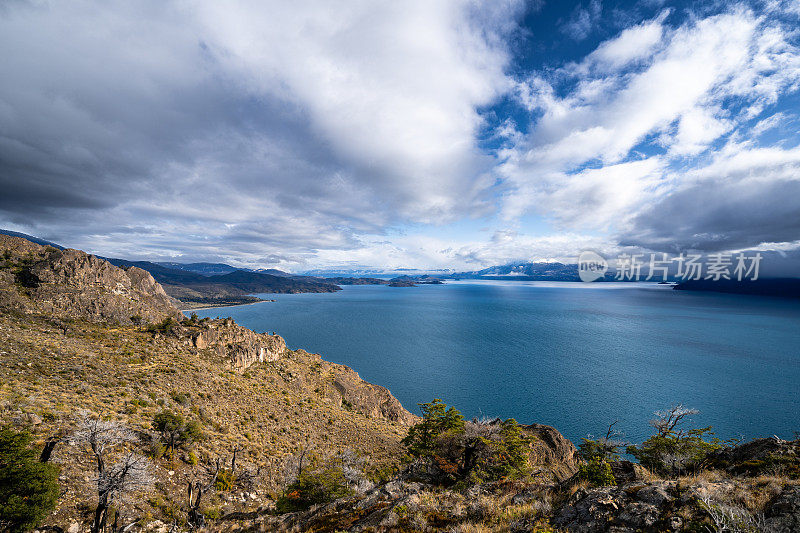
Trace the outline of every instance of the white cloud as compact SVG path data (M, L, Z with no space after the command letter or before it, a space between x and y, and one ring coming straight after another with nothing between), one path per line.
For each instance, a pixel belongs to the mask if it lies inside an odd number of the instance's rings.
M790 197L798 170L791 111L780 107L782 97L800 89L800 61L795 2L775 0L766 7L733 5L712 16L667 12L624 29L577 62L544 67L511 80L514 50L531 43L512 40L523 2L408 1L260 2L255 0L139 2L77 0L73 2L16 2L0 8L0 50L0 107L0 223L107 255L227 260L241 264L271 264L293 269L350 262L388 266L477 267L529 257L568 257L585 248L613 248L613 238L661 246L671 238L702 245L701 233L721 236L716 245L767 239L767 231L748 231L724 213L738 209L789 243L794 226L775 217L797 218ZM497 117L494 141L503 145L496 155L479 146L485 125L481 110L513 92L534 119L524 125L525 113ZM439 239L429 225L494 215L499 208L503 218L473 238ZM587 39L604 19L603 5L594 0L577 7L563 27L575 39ZM662 208L676 215L695 198L702 198L714 215L692 217L671 237L655 215ZM554 226L550 235L525 236L519 219L534 211ZM783 139L765 148L759 135L782 124ZM395 229L421 226L418 233L397 236ZM748 195L757 199L757 208L747 208Z
M629 30L602 44L580 64L565 66L560 75L579 77L567 91L556 88L536 74L520 89L521 101L540 114L523 141L501 153L505 160L499 169L509 188L503 203L504 214L510 221L532 210L560 222L565 228L582 227L594 220L596 229L607 229L611 220L624 225L628 216L656 201L684 179L680 173L667 172L673 158L700 155L721 137L748 121L754 112L786 93L795 90L800 78L800 53L791 42L794 35L779 24L739 7L729 12L692 21L669 31L660 26L662 18ZM593 70L599 57L611 58L605 71ZM643 63L641 68L629 68L633 60ZM558 73L548 77L560 84ZM655 36L660 33L663 43L656 44ZM607 181L599 176L615 176Z
M198 6L203 34L220 59L259 97L278 97L304 108L313 129L348 163L361 170L361 184L399 201L405 214L417 220L435 221L451 217L457 207L476 198L472 185L476 170L492 163L476 149L475 136L482 122L476 108L490 103L508 87L504 69L509 59L505 48L496 44L500 33L516 11L514 4L497 4L477 15L462 2L332 2L305 6L257 2L238 2L233 5L208 2Z
M785 112L778 112L760 120L753 126L750 132L752 136L759 136L768 131L778 127L783 123L789 120L790 118Z
M769 246L773 249L789 248L800 233L800 207L796 200L800 193L800 148L756 147L750 142L741 143L730 141L706 163L674 175L674 185L667 193L637 212L630 226L620 229L619 240L623 244L664 251L697 250L738 250Z
M572 38L578 41L586 39L592 31L602 13L602 4L600 0L590 0L586 6L580 5L575 8L569 19L562 25L561 30Z
M394 269L424 266L429 269L453 269L459 271L477 270L492 265L499 265L517 262L558 260L564 262L574 262L582 251L590 249L612 256L618 250L601 237L573 232L542 236L532 236L509 231L497 231L489 238L458 241L437 238L422 234L413 234L387 240L365 240L357 250L349 251L326 250L315 257L315 264L325 268L362 268L369 266L379 265L389 270Z
M714 115L716 110L699 106L682 114L678 122L677 131L673 138L668 142L670 154L679 155L695 155L705 150L709 144L732 129L733 125L729 120L721 119Z
M614 71L651 56L654 50L660 46L664 32L663 23L670 11L665 11L655 19L623 30L616 38L602 42L586 59L583 65L590 65L599 70L608 71Z

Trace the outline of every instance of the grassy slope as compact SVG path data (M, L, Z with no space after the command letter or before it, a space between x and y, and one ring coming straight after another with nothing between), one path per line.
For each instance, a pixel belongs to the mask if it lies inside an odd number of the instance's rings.
M176 339L159 337L134 328L115 328L82 322L72 323L65 335L62 328L49 319L0 314L0 422L31 426L41 438L72 428L76 412L83 409L110 419L120 420L136 430L148 431L154 414L165 408L201 422L206 439L192 447L202 463L194 467L181 460L187 453L183 452L174 460L157 460L156 487L150 496L151 508L138 509L141 515L167 519L171 508L182 506L187 481L203 472L201 465L218 457L229 461L233 448L242 447L237 461L245 468L262 467L262 479L245 504L233 493L218 493L205 504L226 511L254 509L267 503L283 482L287 461L310 441L315 454L324 455L351 448L367 458L373 469L396 461L400 454L399 440L405 433L406 427L379 419L371 419L327 399L332 385L332 365L300 350L282 360L254 366L241 375L228 370L229 366L210 351L195 351ZM91 465L77 461L81 454L76 447L64 444L57 446L55 458L66 467L62 484L67 489L54 522L66 529L73 518L83 512L91 498ZM189 394L189 400L184 406L171 398L180 392Z

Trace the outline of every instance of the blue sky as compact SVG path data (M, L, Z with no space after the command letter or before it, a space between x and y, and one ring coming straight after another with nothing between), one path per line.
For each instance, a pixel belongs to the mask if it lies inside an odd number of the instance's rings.
M627 250L675 252L759 249L795 253L800 246L800 118L800 0L701 3L646 0L631 2L460 2L230 2L17 2L0 8L0 203L0 225L105 255L155 260L214 261L299 271L317 268L478 268L515 261L572 260L585 248L611 255Z

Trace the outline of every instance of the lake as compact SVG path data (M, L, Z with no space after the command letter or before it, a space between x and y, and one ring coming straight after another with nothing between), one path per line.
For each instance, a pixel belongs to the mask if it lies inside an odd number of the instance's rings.
M647 423L655 410L679 403L702 410L692 421L698 426L713 425L719 437L793 436L800 428L800 308L797 300L681 291L657 284L571 283L494 281L464 281L407 288L380 286L345 286L341 292L320 294L263 295L278 301L198 311L198 316L231 316L240 324L257 331L278 332L291 347L319 353L324 359L353 367L365 380L387 387L409 410L419 413L416 404L438 397L458 408L467 416L512 417L523 423L537 422L554 426L571 439L604 433L607 425L615 420L629 442L640 442L651 433Z

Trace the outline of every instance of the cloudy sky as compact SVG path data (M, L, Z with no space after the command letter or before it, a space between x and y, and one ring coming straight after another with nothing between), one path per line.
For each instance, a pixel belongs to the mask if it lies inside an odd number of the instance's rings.
M657 0L626 2L368 0L294 2L185 0L89 1L6 0L0 4L0 226L108 256L177 261L209 260L298 271L335 267L403 267L472 269L519 260L571 259L587 247L609 254L632 249L669 252L800 248L800 0L671 3Z

